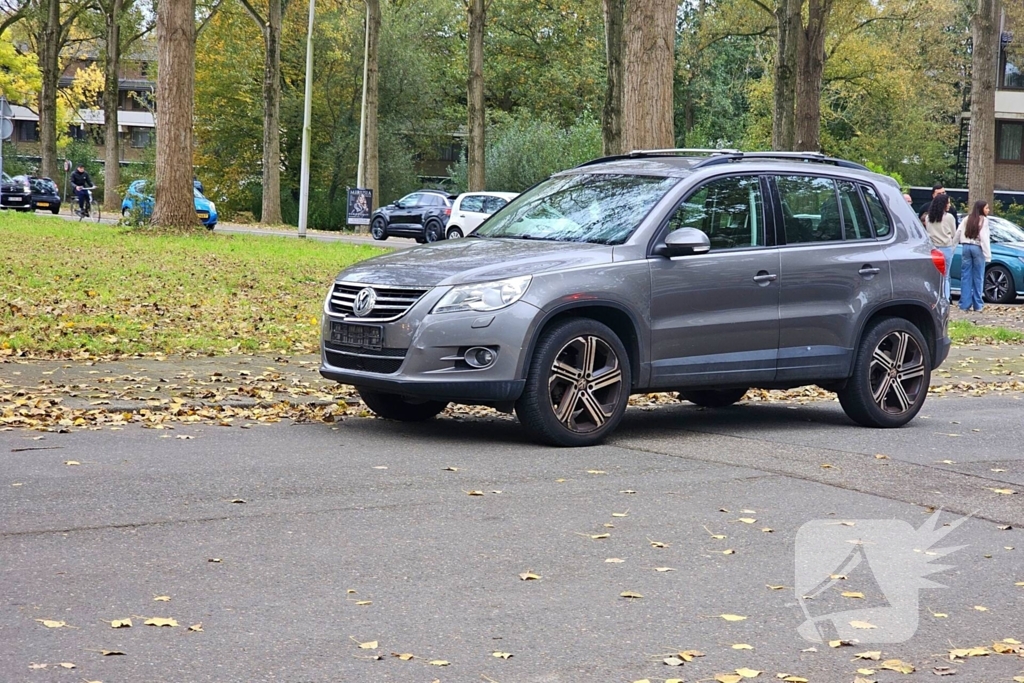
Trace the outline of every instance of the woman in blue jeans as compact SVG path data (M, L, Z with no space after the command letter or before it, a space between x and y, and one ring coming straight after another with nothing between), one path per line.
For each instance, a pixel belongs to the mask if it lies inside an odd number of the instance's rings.
M968 217L962 222L957 231L957 240L962 247L960 309L966 311L973 310L982 312L984 305L982 300L985 271L985 264L991 262L990 236L987 217L991 211L986 201L976 201Z
M934 197L924 218L924 223L934 247L942 253L945 261L945 274L943 280L943 292L946 299L950 300L950 269L956 245L955 238L957 231L957 227L954 215L950 213L951 201L947 193L941 192Z

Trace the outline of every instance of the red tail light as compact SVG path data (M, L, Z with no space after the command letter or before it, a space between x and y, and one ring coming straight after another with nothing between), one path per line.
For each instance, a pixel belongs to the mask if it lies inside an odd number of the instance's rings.
M931 249L931 256L933 263L941 275L946 275L946 265L945 258L942 252L937 249Z
M443 211L444 215L449 216L450 216L451 212L451 208L449 207L450 208L445 208Z

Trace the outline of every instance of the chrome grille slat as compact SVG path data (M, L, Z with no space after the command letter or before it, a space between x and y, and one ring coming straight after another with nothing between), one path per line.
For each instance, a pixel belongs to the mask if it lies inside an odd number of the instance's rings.
M366 315L357 319L371 321L385 321L394 320L401 317L418 301L425 295L428 289L414 288L404 288L346 283L334 283L328 304L331 312L339 315L355 317L353 313L353 308L357 295L363 288L372 287L377 296L374 308Z

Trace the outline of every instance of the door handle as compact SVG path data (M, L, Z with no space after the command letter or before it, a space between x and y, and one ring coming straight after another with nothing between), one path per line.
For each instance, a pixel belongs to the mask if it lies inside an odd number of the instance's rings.
M772 274L765 271L761 271L753 277L753 282L760 284L767 284L777 279L777 274Z
M868 264L863 266L858 272L863 276L870 276L879 274L882 270L880 268L871 266L872 265Z

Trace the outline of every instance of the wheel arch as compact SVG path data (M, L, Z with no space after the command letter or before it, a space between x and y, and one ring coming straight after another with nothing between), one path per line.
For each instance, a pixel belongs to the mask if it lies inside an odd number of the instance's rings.
M936 325L936 319L928 308L919 302L913 301L890 301L873 311L870 315L865 317L857 336L857 347L858 349L866 331L872 323L881 318L890 317L903 318L916 326L925 338L928 348L933 367L937 367L936 363L940 340L939 336L940 332Z
M536 326L529 340L519 378L525 379L528 375L537 343L544 332L553 325L563 320L575 318L589 318L606 325L615 333L626 348L631 371L631 389L641 385L641 348L640 327L634 315L625 307L613 301L592 301L568 303L549 310Z

